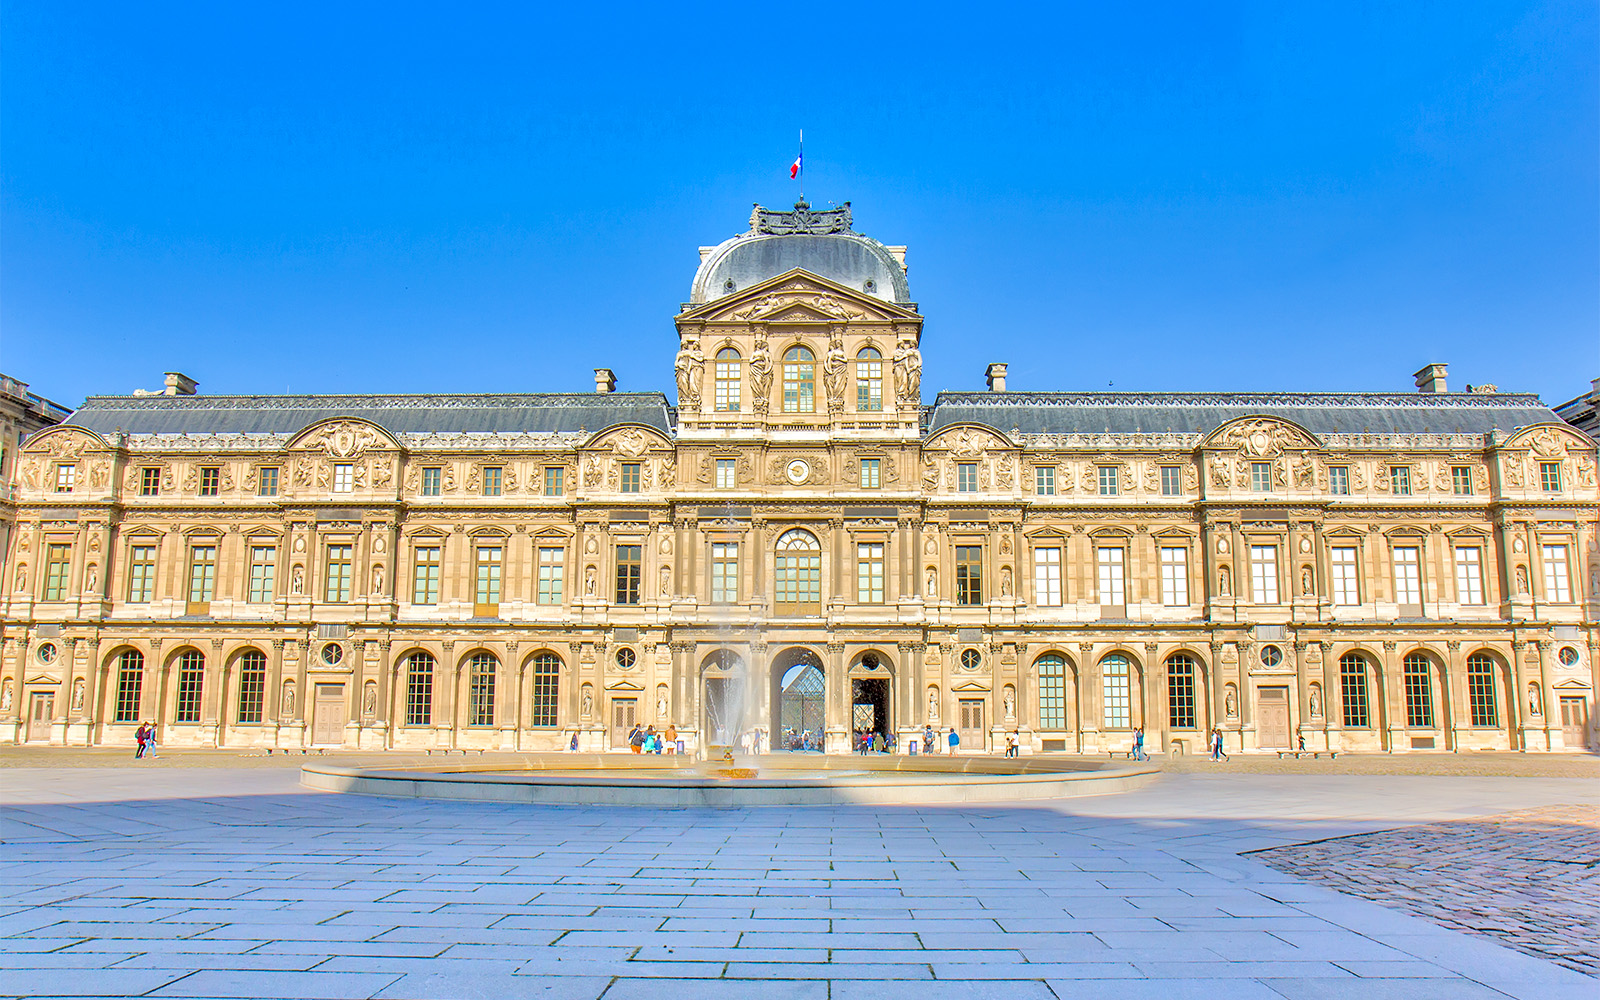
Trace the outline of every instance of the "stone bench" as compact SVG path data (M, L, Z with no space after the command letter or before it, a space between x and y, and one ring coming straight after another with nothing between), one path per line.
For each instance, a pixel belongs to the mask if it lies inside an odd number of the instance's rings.
M1283 759L1287 756L1292 756L1296 759L1306 756L1311 756L1314 760L1323 755L1327 755L1332 759L1336 759L1338 751L1314 750L1280 750L1276 752L1279 760Z

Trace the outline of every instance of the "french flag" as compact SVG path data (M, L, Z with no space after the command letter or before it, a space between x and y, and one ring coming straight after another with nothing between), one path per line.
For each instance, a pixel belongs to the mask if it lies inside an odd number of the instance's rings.
M791 166L790 171L790 175L791 179L796 179L801 172L803 165L803 151L796 159Z

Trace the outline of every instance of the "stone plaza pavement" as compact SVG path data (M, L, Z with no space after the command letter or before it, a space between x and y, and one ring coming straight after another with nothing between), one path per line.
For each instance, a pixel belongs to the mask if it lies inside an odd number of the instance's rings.
M1239 852L1520 809L1600 802L1600 784L1589 778L1224 774L1170 774L1139 792L1040 804L937 808L778 808L724 811L569 808L378 799L304 791L293 768L231 769L132 765L114 767L0 768L0 996L331 998L800 998L804 1000L1034 1000L1038 998L1438 998L1595 996L1600 980L1273 869Z

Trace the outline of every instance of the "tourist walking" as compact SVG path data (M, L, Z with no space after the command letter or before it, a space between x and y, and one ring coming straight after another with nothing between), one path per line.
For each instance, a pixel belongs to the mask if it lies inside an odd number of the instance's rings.
M141 759L145 756L147 742L149 735L149 727L148 723L142 723L136 731L135 736L137 747L135 755L137 759Z
M1006 742L1005 757L1010 758L1017 757L1019 748L1016 733L1008 733L1006 737Z
M645 735L642 727L636 724L629 733L628 740L631 752L635 754L641 754L645 741Z
M877 753L883 753L885 746L884 735L880 732L874 732L871 739L872 750Z
M960 744L960 738L955 728L951 727L948 737L948 751L951 756L956 755Z
M1132 754L1134 760L1145 761L1149 759L1144 750L1145 735L1142 726L1134 730Z

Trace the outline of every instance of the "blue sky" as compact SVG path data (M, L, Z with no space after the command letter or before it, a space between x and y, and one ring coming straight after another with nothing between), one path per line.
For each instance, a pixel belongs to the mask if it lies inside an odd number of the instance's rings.
M672 315L687 295L699 247L744 230L752 202L786 207L799 193L786 174L804 126L810 202L853 201L858 231L909 247L910 287L925 316L925 390L980 388L986 362L1009 361L1012 389L1403 390L1422 363L1449 361L1453 386L1486 382L1563 401L1600 374L1599 23L1593 2L911 5L77 3L6 0L0 17L0 369L69 406L89 394L159 386L163 370L185 370L209 393L590 390L594 366L616 369L622 389L671 389Z

